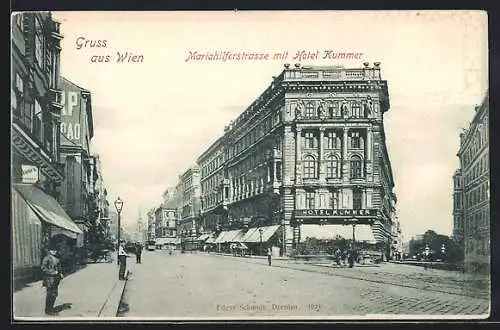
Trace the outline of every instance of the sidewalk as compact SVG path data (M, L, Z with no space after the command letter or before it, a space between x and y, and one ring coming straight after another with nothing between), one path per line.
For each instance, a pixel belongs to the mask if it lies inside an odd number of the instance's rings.
M14 294L13 300L14 318L30 319L33 318L55 319L81 317L91 318L102 317L115 317L126 281L118 281L118 267L115 256L113 263L102 263L90 264L85 268L64 278L59 287L59 294L55 303L55 308L60 310L59 316L48 316L44 314L45 296L46 290L42 285L42 281L32 283ZM133 268L134 263L130 257L127 261L127 272Z

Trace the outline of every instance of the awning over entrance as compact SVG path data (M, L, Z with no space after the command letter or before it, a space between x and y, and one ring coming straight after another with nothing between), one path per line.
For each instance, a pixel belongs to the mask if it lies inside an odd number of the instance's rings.
M314 225L302 225L301 241L303 241L308 237L312 237L320 239L334 239L338 237L343 238L348 240L352 240L353 236L353 226L349 225L326 225L322 226ZM355 239L357 242L376 243L377 241L375 237L372 229L370 225L361 225L359 224L354 227L355 229Z
M211 237L209 237L205 242L205 243L210 244L214 244L215 242L215 238Z
M203 241L207 240L210 236L209 234L204 234L200 235L197 239L199 241Z
M239 242L243 236L243 232L240 228L239 230L225 231L221 232L217 238L216 238L214 243L220 243L235 242Z
M248 231L241 240L242 242L249 243L256 243L261 241L260 232L259 230L262 229L262 242L267 242L271 237L276 232L279 227L279 225L274 225L272 226L260 227L254 228L250 228Z
M68 231L79 234L83 234L82 230L77 226L64 210L62 206L52 197L33 185L29 184L13 184L14 189L16 189L33 211L40 219L57 227L68 230Z
M180 244L180 239L175 237L164 237L162 238L158 238L155 240L155 244L158 245L176 244Z

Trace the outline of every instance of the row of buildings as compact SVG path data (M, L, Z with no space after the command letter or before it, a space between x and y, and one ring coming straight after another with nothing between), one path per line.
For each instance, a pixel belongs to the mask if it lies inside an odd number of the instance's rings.
M181 175L175 188L170 189L161 206L148 212L149 237L203 237L207 242L224 243L235 241L264 244L280 250L279 254L290 254L304 238L301 234L302 225L328 225L334 232L333 237L340 236L377 245L389 256L399 245L397 238L401 231L396 214L396 199L392 169L386 145L383 117L390 107L387 82L381 78L380 63L376 62L371 67L369 62L358 68L287 65L262 94L226 127L221 137L199 156L195 164Z
M101 159L90 152L90 142L93 137L92 101L90 92L60 75L61 39L60 24L48 13L17 13L12 16L11 117L12 130L11 141L11 185L12 203L11 216L13 264L14 279L31 278L37 276L40 263L46 250L51 246L59 250L63 258L63 265L68 270L84 258L85 246L95 243L96 239L108 232L110 214L107 193L103 180Z
M453 196L453 239L463 248L464 265L466 269L470 271L489 272L490 266L490 177L489 154L489 99L488 92L480 105L475 107L475 114L468 128L460 134L460 146L457 155L461 164L453 176L454 191Z

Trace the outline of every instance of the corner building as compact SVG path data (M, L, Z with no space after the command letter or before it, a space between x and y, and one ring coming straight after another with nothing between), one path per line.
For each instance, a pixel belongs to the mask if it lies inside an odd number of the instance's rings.
M490 272L490 198L489 194L490 186L489 147L489 115L488 92L481 105L476 107L474 117L468 129L460 134L460 147L457 155L460 160L460 167L453 176L454 184L454 220L453 237L464 249L464 266L466 271L473 272Z
M393 192L394 183L390 161L385 142L383 116L389 109L387 82L381 79L379 62L371 66L367 63L361 68L294 66L285 65L285 69L257 99L235 120L226 128L224 134L200 159L204 220L223 229L260 227L279 228L278 238L286 255L300 242L301 228L303 224L335 225L339 232L345 232L346 225L353 225L355 233L368 229L373 240L381 244L386 250L390 251L393 213L395 209L396 196Z

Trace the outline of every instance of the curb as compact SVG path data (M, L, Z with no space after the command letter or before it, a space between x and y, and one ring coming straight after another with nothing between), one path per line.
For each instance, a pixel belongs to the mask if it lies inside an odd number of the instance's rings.
M128 276L130 275L130 271L127 270L126 281L119 281L121 280L116 281L108 296L108 297L97 316L100 317L117 317L118 311L122 298L126 284L128 280Z

